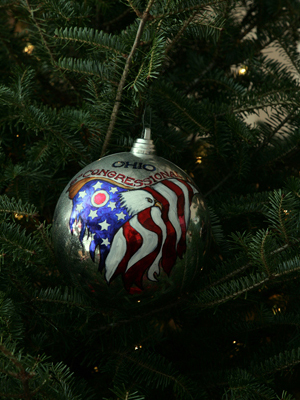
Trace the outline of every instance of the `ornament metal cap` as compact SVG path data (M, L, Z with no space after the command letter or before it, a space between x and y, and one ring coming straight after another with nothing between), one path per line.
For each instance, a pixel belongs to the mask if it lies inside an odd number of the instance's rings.
M131 153L140 157L145 156L152 155L156 153L155 147L153 143L153 140L151 140L151 129L149 128L145 128L143 133L143 137L141 138L136 139L131 149Z

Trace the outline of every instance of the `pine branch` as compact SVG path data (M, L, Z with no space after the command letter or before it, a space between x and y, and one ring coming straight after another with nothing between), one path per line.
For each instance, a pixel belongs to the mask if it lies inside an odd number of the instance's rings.
M123 325L129 325L129 326L133 323L139 320L146 319L146 320L157 314L161 313L179 306L184 303L188 301L188 297L181 297L181 298L174 301L170 303L160 307L156 307L151 311L147 312L143 314L139 314L135 313L131 318L123 319L116 322L112 322L111 324L103 326L99 328L98 327L94 329L95 332L102 331L109 331L109 330L121 327Z
M123 354L122 357L131 362L129 365L133 366L130 368L133 374L139 376L139 378L144 380L144 381L147 386L152 385L155 380L160 387L164 388L172 383L174 386L174 392L178 394L180 399L183 395L184 398L193 400L194 398L193 388L191 388L191 382L186 379L185 377L174 370L171 364L166 365L166 361L163 357L153 354L149 353L145 355L148 358L142 357L135 357L135 355ZM147 370L147 383L145 380L145 373ZM148 379L150 375L151 379Z
M233 171L232 171L224 177L221 181L206 193L203 196L206 198L211 194L221 187L233 174Z
M195 119L195 116L192 115L191 109L192 104L188 103L189 99L187 97L183 98L182 99L182 94L175 91L170 87L163 88L167 90L162 90L162 86L161 84L160 86L156 88L156 92L160 94L163 97L168 100L168 102L175 106L176 109L180 111L184 117L195 125L202 131L206 133L210 132L211 131L202 124ZM191 107L187 107L188 104ZM167 92L170 90L170 93ZM195 109L195 113L196 115L196 111ZM196 116L199 117L199 115Z
M107 21L106 20L103 24L103 26L109 26L119 21L123 18L132 11L130 9L126 9L123 13L118 15L117 17L112 19L113 20Z
M121 56L126 59L129 56L121 50L125 47L121 43L119 38L115 35L111 35L104 32L92 29L72 27L70 28L60 29L56 29L54 38L57 40L65 40L71 43L73 42L76 43L93 46L97 51L101 51L103 49L109 53L114 53Z
M68 331L58 327L51 318L45 315L44 312L34 305L33 302L32 294L29 294L25 289L23 285L19 282L18 283L17 277L13 275L10 272L9 276L11 280L28 305L41 317L41 319L45 320L49 325L50 326L55 329L55 331L59 332L63 334L67 337L68 337Z
M13 2L9 2L6 4L2 4L1 3L0 8L6 8L10 9L15 6L19 5L19 1L11 1Z
M85 298L80 295L74 288L67 288L69 287L59 288L59 287L54 289L50 288L40 290L40 291L35 293L32 301L37 302L47 302L55 304L63 304L75 308L89 310L97 310L90 305L86 303Z
M5 357L9 359L9 361L11 361L19 371L24 371L24 370L23 366L15 356L2 344L0 344L0 350ZM13 372L11 371L7 371L8 374L14 377L18 377L18 373Z
M248 268L252 266L250 262L232 272L231 272L214 282L206 286L205 287L202 291L207 290L224 282L225 282L234 277L234 276L246 271Z
M260 374L267 375L273 374L276 372L286 370L300 363L300 346L299 348L295 348L291 350L287 350L283 353L281 353L266 360L258 366L252 366L252 368L256 373L258 375L262 375ZM259 372L257 370L261 369Z
M252 105L239 106L236 108L232 108L231 112L236 113L244 113L252 111L256 111L260 109L267 109L269 106L272 110L273 107L285 106L290 105L294 107L298 106L297 105L297 101L290 100L286 99L281 99L276 100L266 100L266 102L257 103ZM223 114L219 114L219 116L224 115L224 112ZM296 90L299 91L299 89ZM277 91L276 94L278 93Z
M9 371L9 375L10 375L19 380L20 380L23 387L23 393L24 393L21 397L20 395L15 398L22 398L26 400L32 400L32 394L30 391L29 384L29 380L33 378L35 375L35 373L26 371L21 362L2 344L0 344L0 350L5 357L8 358L11 363L17 368L18 372L16 373Z
M271 273L270 268L267 261L265 249L265 243L269 235L269 233L270 232L266 231L263 236L260 247L260 257L267 273L270 277L271 275Z
M136 391L131 393L131 391L127 390L124 384L123 383L122 388L115 388L112 390L111 391L116 395L118 400L144 400L145 398L145 396L141 395ZM106 398L105 398L102 400L110 400Z
M284 218L284 214L282 205L283 203L284 198L284 194L281 195L280 203L278 209L277 216L278 214L279 224L281 229L281 233L282 231L285 239L285 241L289 246L290 242L289 237L288 238L287 232L285 227Z
M194 11L199 12L199 11L204 9L205 8L213 8L213 6L217 6L228 2L228 0L215 0L217 1L213 1L201 2L201 4L196 4L194 5L181 8L176 8L176 6L174 7L174 11L168 11L165 13L161 14L157 14L153 16L154 21L155 20L160 19L171 16L176 16L176 15L188 12ZM167 7L164 8L167 9Z
M44 224L39 224L41 225L37 228L37 232L41 237L43 241L43 242L48 250L49 250L50 254L52 254L53 260L55 259L55 254L53 246L51 241L50 240L49 236L48 236L46 231L45 226Z
M37 248L37 244L30 236L26 236L26 231L24 230L20 232L20 227L15 224L7 224L3 222L0 226L0 242L1 248L3 252L12 255L13 259L22 259L26 262L30 261L31 257L37 254L35 250Z
M71 72L78 73L84 75L97 77L101 79L105 79L117 87L117 83L111 81L107 75L107 71L109 71L109 66L106 66L105 71L99 64L99 62L92 60L85 60L73 58L64 58L59 59L57 63L60 69Z
M143 16L143 14L136 8L131 0L127 0L129 4L129 5L136 14L138 18L142 18Z
M118 86L115 102L111 116L109 125L104 141L102 149L101 156L105 154L112 135L113 131L116 121L122 97L122 94L126 79L128 75L132 60L133 56L139 45L140 39L144 29L146 23L149 18L150 14L149 13L152 6L155 0L149 0L147 7L142 16L137 32L134 42L129 55L126 61L121 79Z
M284 51L292 65L298 74L300 73L299 56L297 51L296 55L292 52L291 51L288 46L284 39L286 38L278 38L277 41L281 47Z
M220 286L220 293L215 290L210 294L210 297L216 297L218 292L220 297L221 298L211 301L205 302L205 298L206 294L197 297L200 302L199 306L203 308L216 306L238 297L262 286L269 282L269 283L274 282L279 278L283 277L288 274L300 271L299 263L296 263L296 265L292 265L292 267L288 269L278 273L273 273L269 276L266 276L263 274L250 275L239 280L227 283L224 287ZM220 295L222 291L224 295Z
M44 45L47 50L51 60L52 64L55 65L55 60L53 55L51 51L45 38L45 36L40 25L34 15L34 11L31 7L29 1L30 0L25 0L27 5L28 11L34 23L37 28L41 38Z
M264 138L264 139L262 142L255 151L257 152L263 147L269 145L270 142L273 137L276 136L277 133L291 120L295 113L299 109L298 107L294 107L292 111L288 113L288 115L283 119L281 121L269 136Z
M278 282L278 279L283 277L288 274L292 274L300 270L299 258L294 259L292 258L287 261L272 267L273 271L271 271L267 266L267 275L264 271L263 273L252 274L243 276L239 279L230 281L231 278L246 270L254 265L251 261L217 280L201 289L198 296L202 299L202 303L201 307L209 307L221 304L264 285L267 282L273 283ZM270 252L269 257L284 251L291 246L298 246L300 239L292 241ZM220 297L215 301L207 302L205 301L207 294L210 298L215 297ZM259 253L258 255L253 245L253 249L257 258L261 258ZM263 262L265 262L265 254L262 254ZM262 247L263 241L261 243L261 251L264 251ZM263 240L267 237L263 236Z
M173 40L166 46L165 52L166 56L174 46L180 39L184 32L195 17L197 15L198 11L199 10L195 10L193 14L183 23L181 28Z
M55 66L56 62L53 54L49 46L42 29L40 25L34 15L34 11L31 7L29 1L30 0L25 0L26 2L28 11L38 31L41 38L42 42L46 49L49 55L52 65ZM76 93L80 95L72 84L66 76L62 75L61 74L61 78L63 78Z
M226 374L230 376L228 378L228 389L226 389L226 398L230 398L232 400L248 399L263 400L275 400L275 395L277 398L275 391L261 382L255 375L248 372L240 369L236 369Z
M12 214L17 218L21 217L25 217L28 219L29 217L35 219L38 215L38 213L36 207L32 205L26 204L28 203L23 204L21 200L17 201L14 198L10 199L5 195L1 195L3 196L0 196L0 214L3 213L4 215L8 214Z

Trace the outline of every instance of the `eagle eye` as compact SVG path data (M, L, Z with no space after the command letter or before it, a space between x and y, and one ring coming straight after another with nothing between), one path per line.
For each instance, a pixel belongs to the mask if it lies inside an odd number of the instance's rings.
M153 200L151 198L147 197L146 199L149 203L153 203Z

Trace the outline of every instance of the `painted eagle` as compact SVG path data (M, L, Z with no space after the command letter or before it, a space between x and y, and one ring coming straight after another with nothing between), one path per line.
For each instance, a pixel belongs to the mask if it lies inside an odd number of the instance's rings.
M86 178L74 184L69 189L69 196L73 203L69 224L71 233L77 235L82 245L86 247L88 242L90 256L95 262L96 254L100 254L99 271L104 271L106 281L109 283L121 274L125 287L129 292L134 285L143 290L143 278L145 274L150 281L156 281L161 268L169 275L177 257L182 257L186 249L186 232L190 217L190 206L193 195L197 192L193 186L181 179L166 179L142 189L130 189L110 179Z

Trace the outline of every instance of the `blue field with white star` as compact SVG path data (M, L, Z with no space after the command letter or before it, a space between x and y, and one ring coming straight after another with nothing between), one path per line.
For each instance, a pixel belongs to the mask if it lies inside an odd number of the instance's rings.
M119 195L127 190L113 183L94 179L84 185L73 198L73 206L70 221L70 229L73 234L74 224L80 222L81 226L79 237L81 244L87 229L88 234L91 239L90 250L91 259L95 260L95 251L97 246L99 246L100 252L100 264L99 269L102 270L114 236L118 230L130 217L125 207L121 205Z

